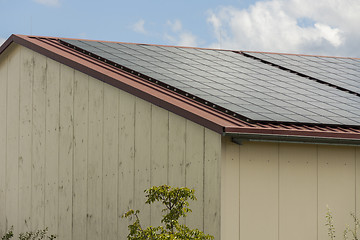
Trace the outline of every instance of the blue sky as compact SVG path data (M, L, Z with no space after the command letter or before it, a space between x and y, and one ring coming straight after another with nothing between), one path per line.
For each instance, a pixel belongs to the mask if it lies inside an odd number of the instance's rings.
M135 0L131 1L113 0L94 1L74 0L0 0L0 6L1 12L0 43L9 37L12 33L62 37L79 38L128 42L191 46L246 50L328 55L351 56L360 57L359 41L360 37L359 29L360 21L360 0L269 0L265 1L245 0L185 0L181 1L165 0Z

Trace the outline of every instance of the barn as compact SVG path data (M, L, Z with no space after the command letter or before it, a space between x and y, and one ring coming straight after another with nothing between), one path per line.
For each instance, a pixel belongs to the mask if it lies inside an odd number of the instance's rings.
M195 189L198 201L191 203L192 213L184 221L188 226L202 230L222 240L255 240L262 239L323 240L328 239L325 223L326 205L333 210L336 232L344 230L345 225L353 222L349 212L360 212L360 59L195 48L19 35L12 35L0 48L0 236L12 225L16 233L47 227L61 239L126 239L128 221L120 217L129 208L140 209L143 225L157 225L161 219L160 206L145 206L144 190L155 185L187 186Z

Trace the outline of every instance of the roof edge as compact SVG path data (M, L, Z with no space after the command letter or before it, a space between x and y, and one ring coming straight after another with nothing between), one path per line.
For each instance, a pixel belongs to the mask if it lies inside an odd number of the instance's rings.
M223 135L231 137L233 143L242 144L243 141L256 142L262 142L285 143L309 144L316 144L335 145L342 146L340 145L353 146L360 146L360 139L355 139L333 138L306 136L282 135L260 134L256 134L238 133L236 134L232 133L228 133Z
M17 35L13 34L0 46L0 54L2 54L9 46L13 41L14 43L14 37Z

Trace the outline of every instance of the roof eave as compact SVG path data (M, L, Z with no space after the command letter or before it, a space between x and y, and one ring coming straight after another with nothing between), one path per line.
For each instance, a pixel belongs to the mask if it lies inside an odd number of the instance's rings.
M345 145L353 145L360 146L360 133L330 132L308 131L297 130L293 130L287 129L288 130L268 129L240 128L225 128L224 136L229 136L237 142L245 141L257 141L280 142L298 143L317 144L322 144Z

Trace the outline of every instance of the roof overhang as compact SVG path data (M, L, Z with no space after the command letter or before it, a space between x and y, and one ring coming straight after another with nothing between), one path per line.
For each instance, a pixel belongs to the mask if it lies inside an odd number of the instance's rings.
M297 124L267 123L250 123L216 110L206 105L167 89L152 82L125 71L73 49L60 43L59 38L16 35L11 35L0 48L0 55L13 42L28 48L43 55L95 78L134 95L208 128L221 134L244 139L276 141L290 141L297 142L340 144L344 143L349 144L360 145L360 130L358 127L336 126L328 126Z

